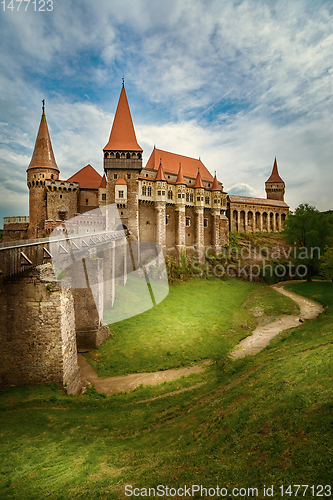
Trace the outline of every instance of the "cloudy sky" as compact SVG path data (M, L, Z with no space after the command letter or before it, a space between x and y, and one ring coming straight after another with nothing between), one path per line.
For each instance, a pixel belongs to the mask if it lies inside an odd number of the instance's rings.
M144 164L147 160L155 143L158 148L201 159L211 172L215 171L229 193L253 196L265 196L264 187L276 155L280 173L286 184L286 201L293 208L305 201L323 210L332 209L333 105L333 5L331 1L273 0L224 1L184 0L56 0L45 2L45 12L35 12L31 3L14 1L14 10L9 9L10 0L6 0L6 11L1 4L0 21L1 39L0 58L0 228L3 216L28 214L28 190L26 184L26 169L30 160L41 116L41 100L45 97L47 119L56 159L64 180L89 163L102 174L102 149L107 143L123 77L139 144L144 150ZM44 3L37 0L37 10Z

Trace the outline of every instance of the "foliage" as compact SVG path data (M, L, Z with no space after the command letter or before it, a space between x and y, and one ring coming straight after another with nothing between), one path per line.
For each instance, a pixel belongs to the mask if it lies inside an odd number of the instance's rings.
M292 244L297 243L301 248L298 249L297 263L306 266L308 271L307 278L311 282L311 274L319 269L319 264L320 252L324 249L326 240L329 233L329 225L327 219L314 207L307 204L300 204L294 212L289 212L284 225L284 234L288 242Z
M324 277L325 279L333 281L333 247L330 247L326 246L325 248L325 252L321 258L320 267L320 275Z

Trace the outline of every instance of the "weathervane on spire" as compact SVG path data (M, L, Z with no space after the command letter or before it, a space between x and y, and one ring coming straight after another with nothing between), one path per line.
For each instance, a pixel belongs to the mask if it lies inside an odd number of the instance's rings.
M122 88L124 88L124 77L122 77Z
M45 113L45 99L43 99L42 102L42 111L44 115Z

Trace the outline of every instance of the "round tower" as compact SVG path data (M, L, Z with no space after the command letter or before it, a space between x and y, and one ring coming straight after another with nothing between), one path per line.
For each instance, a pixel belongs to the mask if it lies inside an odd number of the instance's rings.
M46 120L45 111L44 100L41 120L36 140L33 154L27 170L27 182L29 190L29 219L28 238L38 238L44 236L45 221L47 218L47 208L45 182L47 180L59 180L59 170L55 160Z
M279 175L278 170L276 158L275 159L271 175L265 183L266 194L268 199L284 201L285 186L284 182Z

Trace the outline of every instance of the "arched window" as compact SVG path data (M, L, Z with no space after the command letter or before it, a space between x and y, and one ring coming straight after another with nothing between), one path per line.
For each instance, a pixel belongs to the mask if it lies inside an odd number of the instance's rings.
M141 159L141 153L138 153L137 157L139 158L137 159Z
M168 199L172 200L173 196L173 194L172 190L169 190L168 193Z
M147 193L146 188L146 186L144 186L146 185L142 186L142 196L146 196L146 191Z
M127 153L126 155L126 159L130 159L131 155L130 157L130 153Z
M151 186L148 186L147 193L148 196L152 196L152 190Z
M209 204L210 202L209 196L206 196L205 199L205 204Z
M189 194L187 191L186 196L186 201L189 202Z
M190 196L190 202L193 202L194 198L193 193L191 193Z
M118 151L116 154L116 158L119 159L120 158L120 154Z

